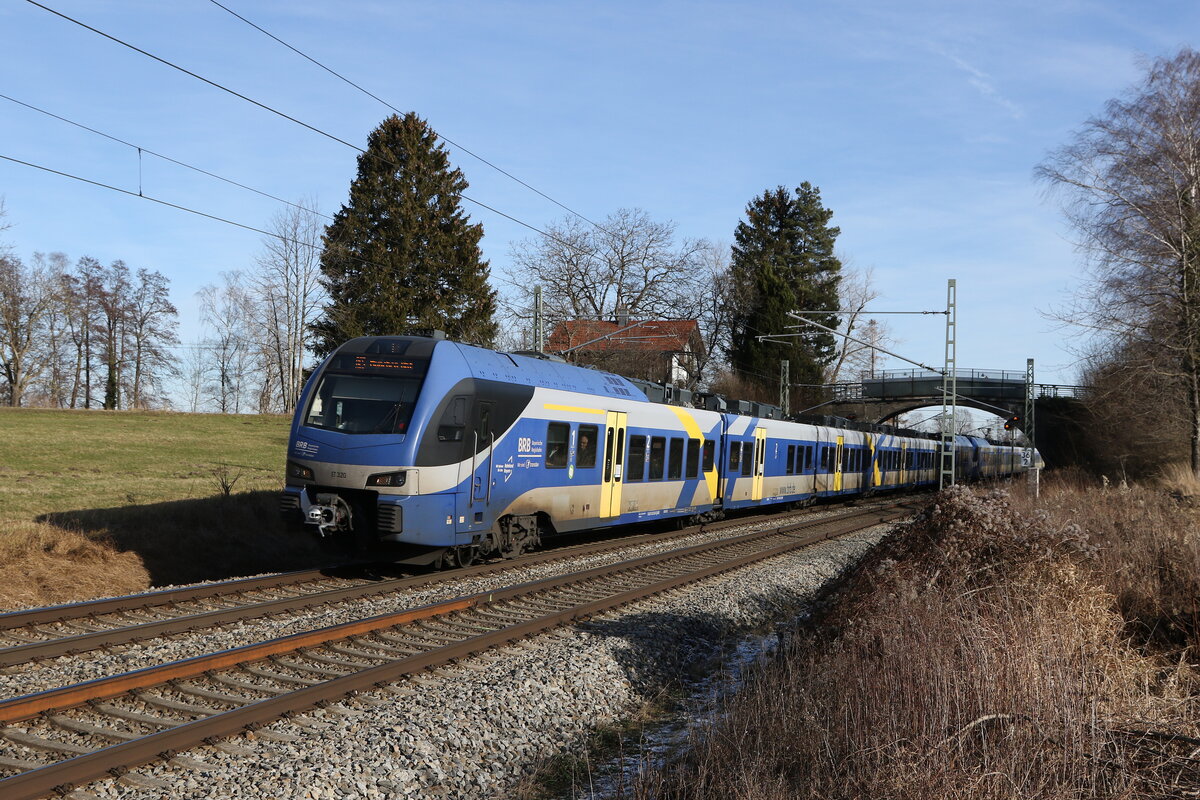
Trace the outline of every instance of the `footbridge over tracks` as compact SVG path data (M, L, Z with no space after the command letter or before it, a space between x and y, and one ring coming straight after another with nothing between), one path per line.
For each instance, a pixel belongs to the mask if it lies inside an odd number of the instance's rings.
M830 384L823 387L828 401L820 407L820 412L862 421L888 423L901 414L943 403L943 375L938 372L915 370L893 370L856 382ZM1055 466L1078 463L1084 452L1083 440L1087 424L1086 387L1054 384L1034 384L1036 441L1048 465ZM981 410L1007 417L1018 416L1017 429L1024 429L1026 389L1026 372L964 369L956 371L957 406Z

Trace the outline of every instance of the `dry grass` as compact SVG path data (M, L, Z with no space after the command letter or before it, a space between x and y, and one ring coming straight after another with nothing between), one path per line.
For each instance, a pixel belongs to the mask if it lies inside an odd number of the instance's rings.
M641 798L913 798L985 798L1182 797L1200 788L1200 681L1195 671L1195 616L1183 599L1196 597L1197 555L1194 511L1161 492L1102 490L1076 484L1044 487L1042 504L1036 507L1020 491L973 493L960 489L942 494L918 521L884 543L818 615L819 625L795 633L783 656L764 665L711 728L695 737L688 752L663 768L645 770L629 796Z
M150 584L149 574L137 553L120 551L107 541L98 541L76 530L39 522L6 522L0 529L0 609L80 600L102 595L131 593L147 589Z
M1163 468L1158 477L1157 485L1179 496L1186 497L1193 497L1200 496L1200 481L1186 463L1174 463Z

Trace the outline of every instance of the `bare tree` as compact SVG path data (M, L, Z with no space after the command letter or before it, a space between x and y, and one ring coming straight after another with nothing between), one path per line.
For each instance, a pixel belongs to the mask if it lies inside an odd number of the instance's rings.
M250 327L254 315L252 299L245 289L241 272L222 273L223 286L208 285L198 292L204 322L213 332L204 341L210 363L213 383L208 387L208 393L220 413L239 413L249 396L249 381L254 352Z
M5 381L3 399L10 406L21 406L26 392L47 366L48 351L43 344L47 318L52 308L53 297L44 269L39 266L26 266L12 253L0 253L0 371Z
M655 222L641 209L622 209L609 216L599 229L573 217L547 227L548 235L517 243L512 251L514 265L505 276L517 299L511 311L517 319L529 319L534 287L543 287L545 316L549 322L578 319L613 319L621 307L634 319L699 319L704 303L697 290L704 255L709 246L704 240L686 239L676 243L674 222Z
M887 347L892 341L887 324L875 319L864 319L870 315L865 308L880 296L873 286L873 268L857 269L848 265L847 259L843 256L842 276L838 288L839 301L843 314L839 316L839 327L840 334L835 359L827 369L825 380L829 383L858 379L873 374L878 352L876 348ZM853 341L848 337L852 337L860 341Z
M147 408L158 396L155 391L160 390L164 380L176 371L167 348L179 342L176 332L178 324L178 311L169 299L168 279L159 272L141 268L136 273L137 282L131 289L127 312L128 360L133 374L127 376L129 404L133 408Z
M1064 193L1067 216L1081 235L1092 270L1073 311L1080 324L1103 337L1116 339L1135 360L1126 365L1183 385L1190 442L1191 471L1200 478L1200 53L1186 47L1176 55L1149 63L1144 81L1121 98L1108 102L1103 113L1087 121L1070 143L1050 155L1037 170L1039 177Z
M44 272L51 297L51 307L47 315L46 333L47 365L44 389L44 403L53 407L67 407L72 380L73 350L68 328L69 311L73 298L67 282L69 275L69 264L67 256L59 251L48 254L34 253L33 260L35 266Z
M269 229L275 235L263 238L263 249L257 259L257 270L250 279L250 289L256 296L255 307L272 379L269 384L275 388L281 411L292 412L303 388L305 362L311 340L310 327L319 317L324 296L320 283L320 251L323 226L315 215L304 209L315 207L315 199L301 200L295 205L304 207L290 207L274 216ZM261 404L270 405L270 397L264 393Z
M103 283L97 296L100 313L98 332L100 336L101 352L106 373L104 409L120 409L123 384L123 371L125 366L131 289L129 269L123 261L117 259L103 272Z

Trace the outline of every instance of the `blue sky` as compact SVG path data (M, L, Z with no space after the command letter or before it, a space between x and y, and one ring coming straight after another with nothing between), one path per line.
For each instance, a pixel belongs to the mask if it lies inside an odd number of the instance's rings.
M1140 61L1193 45L1200 30L1200 2L882 2L809 3L339 2L228 0L229 7L403 109L415 110L440 132L594 220L627 206L677 223L679 235L729 241L748 201L769 187L813 182L842 230L838 250L853 265L874 268L878 310L943 309L947 278L959 281L959 366L1019 370L1034 356L1041 381L1074 382L1077 370L1063 333L1043 313L1064 303L1083 270L1057 205L1033 179L1033 167L1109 100L1140 79ZM314 196L327 214L344 203L355 168L355 151L236 99L20 0L0 6L0 92L286 199ZM0 160L0 188L12 227L5 236L21 256L54 251L160 270L170 278L185 342L201 337L195 292L228 270L248 268L261 248L260 235ZM388 111L204 0L110 2L47 0L47 5L359 146ZM138 152L0 100L0 154L138 192ZM140 181L146 194L256 227L266 227L276 204L144 156ZM477 199L539 228L565 212L452 147ZM941 317L889 319L904 355L936 365L943 357ZM509 262L511 243L532 235L526 228L467 204L485 230L483 249L497 273Z

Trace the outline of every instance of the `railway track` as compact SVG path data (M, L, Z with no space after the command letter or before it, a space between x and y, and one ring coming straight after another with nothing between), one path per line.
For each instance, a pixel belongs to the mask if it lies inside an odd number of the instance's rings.
M702 530L714 532L756 523L743 517L674 532L635 535L527 554L511 560L481 564L444 573L426 573L393 578L341 577L319 570L299 571L108 599L0 614L0 670L10 669L29 662L232 624L425 587L448 581L500 574L514 569L617 551L649 542L659 543L693 535Z
M887 508L857 509L838 516L801 522L389 614L354 621L0 702L0 769L11 774L0 780L0 798L34 798L75 786L269 723L279 718L491 649L824 540L902 517L910 511L899 504ZM269 739L283 735L260 729L257 734Z

